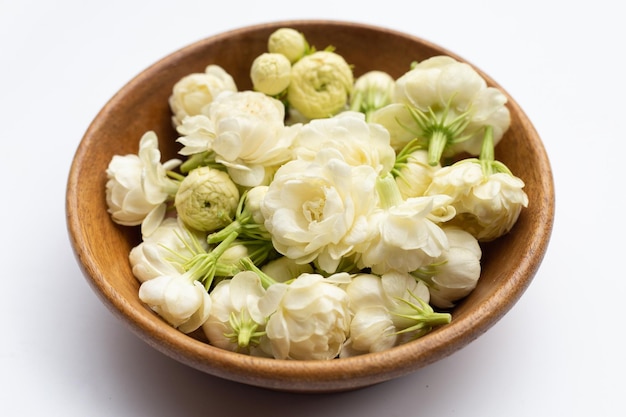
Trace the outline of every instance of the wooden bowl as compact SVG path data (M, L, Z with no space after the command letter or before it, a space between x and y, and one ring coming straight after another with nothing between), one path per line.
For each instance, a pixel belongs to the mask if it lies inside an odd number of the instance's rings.
M190 72L201 72L210 63L219 64L234 77L240 90L250 89L249 70L253 59L266 50L267 37L279 27L293 27L303 32L309 41L319 49L331 45L353 65L355 76L374 69L384 70L396 78L404 73L412 61L442 54L467 62L453 53L419 38L387 29L360 24L331 21L283 21L238 29L194 43L166 57L145 70L115 94L99 113L86 132L76 152L67 183L66 211L68 230L76 257L87 280L106 306L150 346L183 363L217 377L270 389L295 392L337 392L368 386L408 374L449 355L465 346L482 334L508 312L528 287L545 254L552 229L554 212L554 189L550 164L543 145L531 122L513 99L491 78L477 69L490 85L501 89L507 96L512 119L511 127L496 149L496 156L524 181L530 202L509 234L483 247L483 272L476 289L452 311L452 322L417 340L384 352L328 361L294 361L251 357L212 347L196 334L186 335L168 325L138 299L139 284L131 272L128 259L129 250L141 241L138 228L118 226L111 220L105 199L106 169L113 155L137 153L139 139L147 130L154 130L159 137L163 160L175 157L178 150L171 122L168 98L175 83Z

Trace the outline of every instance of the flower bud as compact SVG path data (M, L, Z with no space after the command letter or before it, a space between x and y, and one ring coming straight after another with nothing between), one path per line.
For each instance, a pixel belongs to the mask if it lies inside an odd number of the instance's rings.
M181 183L175 198L175 205L179 216L186 225L196 230L210 232L228 225L235 213L239 200L239 192L235 184L225 172L207 167L200 167L191 171Z
M432 272L430 291L432 305L441 308L452 308L457 301L467 296L476 286L480 277L482 251L478 242L469 232L455 227L447 227L444 229L450 245L449 250L439 259L433 267L429 268Z
M431 182L434 174L441 168L440 163L432 167L428 162L428 151L423 149L418 149L409 154L405 162L397 165L397 171L396 182L401 194L404 199L423 196Z
M354 87L350 99L353 110L362 112L368 114L391 103L393 94L395 87L395 80L388 73L381 71L369 71L358 78L355 82Z
M142 283L139 289L139 298L170 324L184 333L189 333L199 328L209 317L212 301L208 293L200 282L191 279L186 275L173 274L160 276Z
M285 90L288 86L290 82L291 72L291 63L284 55L276 53L263 53L254 60L251 69L250 76L255 90L271 96L275 96Z
M218 65L208 65L203 73L192 73L182 78L174 85L171 96L169 98L169 104L173 114L172 120L174 125L178 126L186 116L191 116L202 114L206 107L223 91L238 91L235 82L231 75Z
M245 208L251 215L253 222L257 224L264 224L264 219L263 215L261 211L261 207L262 201L266 194L268 190L268 186L261 185L249 189L246 197Z
M268 51L271 53L276 53L284 55L291 63L298 61L306 52L308 48L306 40L303 34L291 28L280 28L271 34L268 40Z
M310 119L329 117L345 109L354 81L352 70L343 57L333 52L319 51L302 58L292 66L292 75L288 90L287 101L304 116Z

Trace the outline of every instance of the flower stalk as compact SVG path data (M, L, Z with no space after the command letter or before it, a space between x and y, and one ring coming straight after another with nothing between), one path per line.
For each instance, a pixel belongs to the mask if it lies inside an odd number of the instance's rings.
M259 325L249 317L245 310L241 310L239 316L233 311L229 318L229 323L233 331L223 335L228 338L233 342L237 344L241 349L246 349L252 346L257 346L260 342L260 338L267 333L264 331L257 331Z
M460 114L449 121L450 105L452 101L452 96L442 111L435 111L429 105L428 112L424 112L412 106L407 106L408 111L415 122L421 130L420 136L428 145L428 163L432 166L437 165L448 146L462 142L470 138L471 134L462 134L470 122L470 110L466 111Z
M244 270L251 271L257 274L261 281L262 286L266 289L270 287L271 285L276 284L277 281L264 272L259 268L255 264L249 257L241 259L240 264Z
M232 268L225 265L220 265L218 261L222 254L228 249L238 236L236 231L227 237L217 246L211 252L198 252L186 262L182 265L189 277L202 283L207 290L209 290L218 271L223 272L226 268L226 272L232 272Z
M403 200L402 196L392 174L388 174L377 178L375 187L379 197L381 206L382 208L387 209L399 205Z
M213 244L221 242L233 233L236 233L242 237L254 240L267 242L271 241L271 237L263 225L255 222L252 213L247 208L245 204L248 193L245 191L240 199L235 214L235 219L223 228L216 232L212 233L207 236L207 241L209 244Z
M397 332L398 334L414 332L413 339L418 338L430 332L434 328L441 325L447 324L451 322L451 315L448 313L435 312L429 304L420 298L413 295L417 302L415 303L405 299L399 298L398 300L404 303L412 309L415 313L409 314L393 313L396 315L403 318L408 319L415 323L411 326L407 327Z
M499 161L495 160L493 128L491 125L486 126L480 153L479 158L484 177L488 177L496 173L506 173L512 176L512 173L506 165Z
M206 166L217 169L223 169L223 165L220 164L215 161L215 152L211 151L206 151L204 152L196 153L188 156L188 158L182 163L180 167L180 171L184 174L186 174L197 168L202 166Z

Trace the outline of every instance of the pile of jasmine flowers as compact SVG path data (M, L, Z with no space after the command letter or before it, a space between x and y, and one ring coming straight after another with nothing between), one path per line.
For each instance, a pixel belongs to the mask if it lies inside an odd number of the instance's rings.
M174 85L169 102L182 158L162 162L156 134L150 130L140 138L138 154L113 156L107 169L106 199L112 220L121 225L141 227L142 241L128 254L132 270L139 283L139 298L172 326L187 334L200 331L213 346L246 354L280 359L325 360L381 351L422 336L451 321L450 309L474 289L481 275L481 242L491 241L509 232L528 203L523 182L494 157L494 148L511 125L505 94L487 84L472 67L445 55L414 63L396 80L383 71L370 71L355 79L351 66L331 47L317 51L298 30L283 27L268 36L267 50L255 59L250 70L253 89L239 91L233 78L219 65L209 65L204 73L189 74Z

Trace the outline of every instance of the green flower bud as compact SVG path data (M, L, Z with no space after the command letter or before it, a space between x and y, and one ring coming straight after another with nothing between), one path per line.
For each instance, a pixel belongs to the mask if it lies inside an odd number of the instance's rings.
M230 223L236 211L239 200L239 192L235 184L225 172L209 167L200 167L191 171L181 183L175 198L175 204L179 217L189 227L201 231L210 232L224 227Z
M278 53L284 55L292 64L304 56L308 49L308 45L303 34L291 28L280 28L271 34L268 40L268 51L271 53Z
M291 63L284 55L277 53L263 53L254 60L251 69L250 75L255 90L271 96L275 96L285 90L289 86L291 75Z
M333 52L325 51L319 51L302 58L292 66L292 76L287 98L289 103L304 116L310 119L331 117L345 108L354 82L352 70L343 57Z

